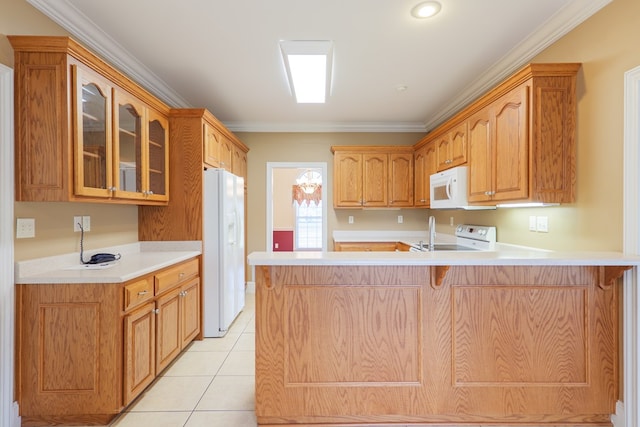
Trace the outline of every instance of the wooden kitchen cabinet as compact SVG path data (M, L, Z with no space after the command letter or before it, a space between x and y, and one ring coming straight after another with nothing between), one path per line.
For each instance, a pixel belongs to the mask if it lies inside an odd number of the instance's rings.
M414 154L414 207L430 207L430 175L437 173L437 155L434 141L418 147Z
M356 252L387 251L396 251L398 244L395 242L334 242L334 251L351 252Z
M205 110L197 110L201 112L203 121L203 135L204 155L203 162L209 167L225 169L233 173L246 179L246 159L247 147L234 137L233 140L225 133L229 131L213 116Z
M136 398L185 347L200 334L201 316L200 289L200 258L197 257L124 283L36 284L16 284L16 397L19 404L23 426L62 424L106 424Z
M259 426L294 425L344 425L346 418L349 424L368 425L442 424L583 426L587 424L608 425L619 395L618 288L604 266L291 266L256 266L256 415Z
M469 202L496 201L494 202L524 199L528 196L528 181L529 165L527 125L529 112L528 110L529 86L523 84L474 115L468 120L469 126L470 161L469 184Z
M14 49L16 82L15 104L17 129L16 138L16 201L99 201L117 203L165 205L168 199L168 106L163 103L69 37L8 36ZM128 98L122 109L117 107L119 99ZM133 120L124 117L130 113L134 115Z
M413 151L410 147L392 146L371 147L341 146L335 146L331 148L334 155L334 208L372 208L413 206Z
M471 205L494 205L498 203L513 202L571 203L575 201L576 188L576 147L575 140L576 118L576 77L581 64L575 63L561 63L535 64L527 65L433 130L413 146L417 151L431 144L436 144L438 171L465 163L469 166L468 199ZM416 164L416 187L420 186L418 172L423 166Z
M156 376L156 318L155 303L151 302L124 316L124 326L125 330L124 343L123 407L127 405L135 399L146 387L152 383Z
M465 122L454 127L436 140L437 172L448 169L452 167L462 165L467 162L467 152L468 148L467 141L467 124Z

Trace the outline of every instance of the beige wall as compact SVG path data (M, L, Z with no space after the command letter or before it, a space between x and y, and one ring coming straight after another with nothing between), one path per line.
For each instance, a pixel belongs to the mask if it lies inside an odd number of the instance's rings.
M486 212L436 211L439 232L450 232L449 221L453 215L454 223L471 222L497 226L499 241L557 249L620 250L622 246L622 225L623 75L625 71L640 65L640 50L637 46L640 34L637 18L640 14L640 3L636 0L615 0L597 14L536 57L537 62L583 62L578 82L578 125L577 134L578 156L578 190L576 203L555 208L502 210ZM325 187L332 198L332 156L329 150L330 145L375 145L412 144L420 138L421 134L297 133L239 133L240 138L249 146L248 217L248 252L265 249L265 192L266 162L327 162L329 174ZM16 241L16 259L24 259L73 250L78 245L78 233L72 233L72 215L87 214L92 215L92 230L87 236L87 247L99 247L136 241L137 213L136 207L65 203L15 203L15 217L36 217L36 238ZM329 231L340 229L418 229L424 228L429 211L417 209L365 211L357 210L334 210L329 206ZM0 0L0 63L12 66L13 52L4 34L66 34L63 30L23 0ZM550 233L533 233L528 231L528 215L545 215L549 217ZM347 223L348 214L356 217L353 226ZM404 215L404 225L397 224L397 215Z
M272 184L273 192L272 196L273 208L273 230L294 230L295 218L292 199L292 188L299 173L299 169L283 168L273 169L273 180Z

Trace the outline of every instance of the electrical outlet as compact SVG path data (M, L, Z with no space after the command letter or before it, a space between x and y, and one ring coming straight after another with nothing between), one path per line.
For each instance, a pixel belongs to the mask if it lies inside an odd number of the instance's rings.
M35 218L17 218L16 225L16 238L35 238Z
M349 224L353 224L354 222L354 217L352 216L348 216L348 222Z
M538 232L548 232L548 217L546 216L538 216L537 219L536 228Z
M403 223L403 217L402 215L398 215L397 220L398 223L401 224Z
M454 218L452 215L450 218L449 224L450 222L450 226L452 226L453 228L454 224Z
M537 231L537 221L536 216L529 216L529 231Z
M74 216L73 219L74 223L73 224L73 228L74 232L80 232L81 230L80 225L82 225L82 228L85 232L90 231L90 216Z

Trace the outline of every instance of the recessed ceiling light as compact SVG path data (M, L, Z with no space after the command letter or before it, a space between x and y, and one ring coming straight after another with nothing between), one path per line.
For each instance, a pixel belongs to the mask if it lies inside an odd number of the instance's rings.
M332 41L281 41L280 46L288 79L292 92L298 103L324 103L330 90L332 63Z
M425 1L427 2L422 2L416 5L411 11L411 15L419 19L427 18L431 17L435 15L439 12L441 8L441 4L436 1Z

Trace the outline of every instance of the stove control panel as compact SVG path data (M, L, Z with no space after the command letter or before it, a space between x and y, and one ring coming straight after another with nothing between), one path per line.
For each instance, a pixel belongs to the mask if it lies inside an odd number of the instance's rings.
M488 226L471 225L461 224L456 227L455 236L461 238L470 239L482 241L490 243L496 243L496 227Z

